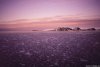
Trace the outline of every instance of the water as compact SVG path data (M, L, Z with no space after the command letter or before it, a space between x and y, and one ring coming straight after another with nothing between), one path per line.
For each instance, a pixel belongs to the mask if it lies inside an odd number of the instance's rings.
M59 32L53 31L55 32L50 31L52 32L4 32L0 33L0 67L86 67L86 65L100 65L100 32L98 31L93 31L85 32L87 31L81 32Z

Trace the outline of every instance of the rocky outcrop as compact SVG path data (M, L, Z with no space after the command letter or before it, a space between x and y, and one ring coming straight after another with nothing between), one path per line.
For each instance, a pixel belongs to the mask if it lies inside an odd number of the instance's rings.
M97 29L93 28L90 28L86 30L92 31L95 31Z
M71 28L67 27L59 27L55 30L58 31L64 31L73 30Z
M65 27L59 27L55 30L58 31L95 31L97 29L93 28L85 29L81 29L80 27L76 27L72 29L73 28Z
M77 27L76 27L72 30L74 31L78 31L82 29L78 27Z

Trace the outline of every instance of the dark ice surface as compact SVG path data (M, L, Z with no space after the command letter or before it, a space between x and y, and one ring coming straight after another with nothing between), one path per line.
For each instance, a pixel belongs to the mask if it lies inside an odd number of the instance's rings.
M43 32L4 32L0 33L0 67L86 67L86 65L100 65L100 32L98 31L94 31L76 32L61 32L51 31L45 32L41 31Z

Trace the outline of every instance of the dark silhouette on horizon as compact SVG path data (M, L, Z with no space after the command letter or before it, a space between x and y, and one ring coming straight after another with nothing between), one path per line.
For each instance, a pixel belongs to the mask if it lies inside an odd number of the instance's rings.
M76 27L72 29L73 28L65 27L59 27L55 30L58 31L95 31L97 29L94 28L82 29L80 27Z

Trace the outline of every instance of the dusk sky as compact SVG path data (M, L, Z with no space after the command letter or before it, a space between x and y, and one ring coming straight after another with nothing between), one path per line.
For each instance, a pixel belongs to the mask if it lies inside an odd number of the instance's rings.
M42 29L49 28L55 28L61 26L76 27L74 26L78 27L76 26L83 27L100 27L100 0L0 0L0 30L12 28L15 29L28 29L26 30L33 29L40 29L44 28Z

